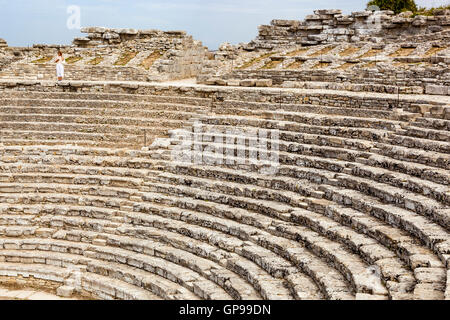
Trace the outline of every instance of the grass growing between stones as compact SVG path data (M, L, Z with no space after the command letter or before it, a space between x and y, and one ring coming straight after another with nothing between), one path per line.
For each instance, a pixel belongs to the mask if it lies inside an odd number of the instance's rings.
M384 51L381 49L371 49L362 55L357 58L363 58L372 57L380 54Z
M340 56L343 57L349 56L354 54L360 51L362 49L355 47L351 47L347 48L339 53Z
M288 53L285 55L291 57L295 56L302 55L309 51L311 49L309 48L301 48L299 49L298 49L294 51Z
M358 64L359 63L355 63L347 62L343 64L336 68L336 69L343 70L347 70L352 68Z
M238 67L238 69L246 69L254 65L271 56L275 54L274 52L269 52L271 53L267 53L260 56L252 59L243 64L242 66Z
M144 69L149 70L156 60L160 59L163 55L163 52L159 51L160 50L155 50L147 57L142 61L141 65Z
M326 47L316 52L311 54L311 55L308 56L312 57L316 57L327 54L328 53L333 50L333 49L337 47L335 46L330 46Z
M98 56L93 59L87 62L87 64L92 65L97 65L101 63L104 59L102 56Z
M265 65L260 68L261 69L265 70L272 69L276 68L278 65L282 63L282 60L272 60L268 62Z
M443 47L431 47L424 55L424 57L429 57L434 55L441 51L442 51L447 48Z
M362 68L369 69L375 68L377 64L376 62L371 62L364 64L362 67Z
M401 57L408 56L414 52L415 50L415 48L401 48L399 49L393 53L388 56L392 57Z
M331 65L331 63L329 62L319 62L315 65L314 65L312 69L322 69L327 67Z
M77 62L82 60L83 58L84 57L77 56L73 56L71 57L70 57L66 59L66 63L71 64L73 64Z
M124 66L128 64L135 56L136 58L137 52L127 52L123 54L122 55L114 64L116 66Z
M301 67L304 63L304 61L298 60L296 61L295 61L286 67L285 69L300 69Z
M43 64L49 62L54 58L50 56L46 56L48 57L43 57L36 60L32 61L32 63L37 64Z

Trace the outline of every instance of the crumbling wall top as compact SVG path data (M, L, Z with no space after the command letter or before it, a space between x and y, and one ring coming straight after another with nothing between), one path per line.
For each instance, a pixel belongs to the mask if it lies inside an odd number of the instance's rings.
M397 41L409 36L431 34L450 30L450 10L436 10L433 16L414 15L410 12L406 12L396 15L391 11L372 11L366 10L344 15L341 10L331 9L327 10L315 10L313 14L306 16L304 20L291 20L275 19L271 21L270 25L259 25L259 36L249 44L248 49L256 48L271 49L295 44L308 45L316 45L336 42L385 41Z

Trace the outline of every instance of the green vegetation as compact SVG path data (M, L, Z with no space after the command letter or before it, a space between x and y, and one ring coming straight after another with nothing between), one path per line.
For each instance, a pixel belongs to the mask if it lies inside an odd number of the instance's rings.
M66 61L67 64L73 64L77 62L82 60L84 58L80 56L73 56L66 59Z
M441 10L445 9L450 10L450 5L445 5L447 6L442 6L434 8L430 8L420 7L414 14L414 16L418 15L429 16L434 16L436 10Z
M275 54L274 52L271 52L264 54L258 57L254 58L249 61L248 61L245 63L240 67L237 69L246 69L256 64L265 59L270 57L271 56Z
M142 61L141 66L145 68L143 69L149 70L156 60L160 59L163 55L165 53L158 50L155 50L147 57Z
M137 52L127 52L123 54L122 55L114 64L116 66L124 66L128 64L135 56L136 58Z
M49 62L54 58L50 56L46 56L48 57L43 57L36 60L32 61L32 63L37 64L43 64Z
M416 4L414 0L372 0L367 4L368 8L370 6L377 6L382 10L390 10L398 14L405 11L410 11L414 13L418 10Z
M103 57L102 56L98 56L93 59L87 62L87 64L92 65L96 65L100 64L103 60Z
M282 60L272 60L268 62L263 66L262 65L261 69L273 69L278 66L278 65L282 63Z
M438 10L446 9L450 10L450 5L446 5L438 7L429 8L423 7L417 7L417 6L414 0L371 0L367 5L367 7L372 6L378 6L382 10L389 10L393 11L397 14L404 12L409 11L413 12L412 17L419 15L427 16L431 16L435 15L435 11Z

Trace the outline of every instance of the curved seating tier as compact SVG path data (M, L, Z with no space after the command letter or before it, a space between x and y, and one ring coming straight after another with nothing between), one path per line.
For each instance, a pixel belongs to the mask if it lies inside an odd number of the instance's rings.
M20 93L10 91L1 97L0 196L0 276L15 277L28 274L37 279L47 279L38 270L53 272L52 281L71 287L78 294L86 293L101 299L449 299L450 241L450 185L448 129L444 119L427 118L415 113L399 113L386 106L362 109L349 107L259 103L233 101L213 102L204 98L81 93ZM255 153L256 138L249 135L244 145L235 146L234 140L256 129L276 130L279 134L278 150L272 150L278 160L250 162L248 156ZM186 163L173 156L182 141L196 141L207 163ZM170 137L148 149L142 149L131 139L143 128L161 130L155 136ZM99 139L76 136L92 129ZM263 170L269 166L276 169L275 175ZM55 135L52 144L44 134ZM220 162L226 152L228 162ZM80 145L67 145L79 139ZM267 138L261 142L275 143Z

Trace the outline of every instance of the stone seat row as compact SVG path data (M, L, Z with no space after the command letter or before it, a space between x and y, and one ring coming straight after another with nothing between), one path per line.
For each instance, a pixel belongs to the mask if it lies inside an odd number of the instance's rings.
M6 110L26 112L30 112L32 110L39 110L46 108L55 112L60 112L73 109L94 112L106 111L113 112L125 112L136 111L138 110L142 112L159 111L167 110L168 112L172 111L181 112L198 112L208 107L206 106L198 106L194 104L184 103L175 103L165 102L113 100L112 99L106 100L89 100L83 97L83 100L61 99L49 99L19 98L12 98L2 97L0 104ZM99 97L105 99L107 97Z
M114 299L129 300L157 300L161 299L156 295L144 289L142 289L119 280L109 278L98 274L94 274L85 272L81 276L79 280L80 284L80 291L85 292L91 297L110 300ZM51 265L35 264L27 264L0 262L0 275L10 277L19 277L39 279L58 283L64 285L66 282L72 286L75 280L67 279L71 274L66 268L62 268Z
M27 91L26 93L15 90L6 91L2 91L1 105L5 105L5 101L11 102L18 99L21 101L31 101L33 100L40 101L44 100L51 103L52 100L60 100L59 102L65 105L62 100L69 100L69 106L75 107L86 105L85 101L95 102L96 101L101 101L97 104L93 106L100 106L111 105L119 103L124 103L124 107L138 104L172 104L196 106L209 106L212 99L177 95L145 94L104 93L99 92L95 93L83 92L59 92L51 91L47 92L33 91Z
M388 130L395 131L398 124L394 122L381 121L373 119L362 119L358 118L354 119L348 117L340 119L328 119L323 117L319 118L313 115L307 115L303 114L301 119L294 121L283 121L268 119L256 119L252 117L247 117L237 116L233 118L222 116L210 116L201 118L201 123L212 126L229 126L233 131L233 128L246 127L256 129L298 131L298 123L316 126L327 126L335 128L338 130L340 126L347 127L353 127L362 128L366 127L383 130ZM422 149L398 146L393 146L386 144L376 144L377 150L373 150L387 156L393 155L400 160L412 161L443 168L448 168L449 155L437 152L425 151ZM448 143L436 144L445 150ZM397 153L392 152L394 149Z

